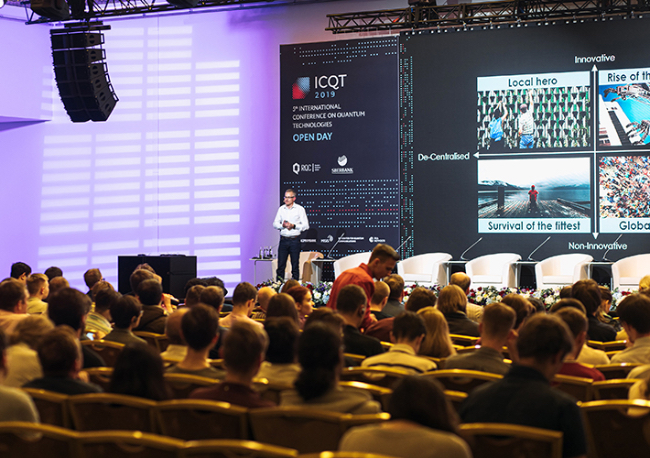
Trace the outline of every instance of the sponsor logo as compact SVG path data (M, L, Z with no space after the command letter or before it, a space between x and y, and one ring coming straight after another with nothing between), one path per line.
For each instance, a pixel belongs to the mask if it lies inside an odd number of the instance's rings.
M292 167L293 173L295 173L297 175L299 174L300 168L300 164L296 163L294 163Z
M344 87L345 82L345 78L349 75L345 74L339 74L341 75L318 76L314 77L315 89L325 89L330 88L335 90Z
M345 155L338 157L337 163L338 161L339 166L344 167L347 163L347 158Z
M294 163L292 167L292 170L294 174L299 175L300 172L316 172L320 171L322 165L314 163L304 164Z
M353 168L349 167L344 167L347 165L348 161L347 157L344 155L337 158L337 162L339 166L331 169L331 173L334 174L353 174Z
M328 235L327 238L325 238L321 239L320 243L329 243L333 242L334 239L332 235Z
M372 243L385 243L386 241L387 240L378 237L374 237L372 236L370 237L369 238L369 242Z
M297 100L305 99L307 95L310 91L310 77L300 77L293 83L292 90L292 99Z
M316 239L301 239L301 243L316 243Z

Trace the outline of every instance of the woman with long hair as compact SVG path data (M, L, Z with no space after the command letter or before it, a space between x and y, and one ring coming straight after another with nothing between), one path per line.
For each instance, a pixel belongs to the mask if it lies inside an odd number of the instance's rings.
M446 358L456 354L450 335L448 325L444 315L433 307L425 307L417 312L419 316L423 319L427 332L420 348L419 354L425 356L440 358Z

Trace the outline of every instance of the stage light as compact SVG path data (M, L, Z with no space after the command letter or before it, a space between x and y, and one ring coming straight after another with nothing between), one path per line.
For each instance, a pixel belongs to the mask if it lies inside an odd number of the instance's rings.
M199 2L199 0L167 0L168 3L175 6L186 8L193 8L197 6Z
M68 3L64 0L31 0L30 7L33 12L40 16L56 20L64 20L70 18L70 13Z

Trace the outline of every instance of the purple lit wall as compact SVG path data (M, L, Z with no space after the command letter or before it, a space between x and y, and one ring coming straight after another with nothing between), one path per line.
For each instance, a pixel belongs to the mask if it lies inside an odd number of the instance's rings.
M0 277L8 276L10 263L21 259L39 273L53 264L61 267L72 285L83 289L82 273L90 267L99 267L107 280L117 285L117 255L180 253L197 255L199 276L217 275L225 280L230 290L238 281L253 281L253 264L249 259L262 246L277 244L278 235L270 226L280 200L279 177L279 44L320 41L338 38L324 31L328 13L396 8L391 1L355 1L134 19L105 21L113 28L105 33L108 70L119 101L108 123L71 124L59 99L52 73L48 25L27 25L0 17L0 38L5 45L0 49L0 144L3 208L0 230ZM257 281L270 277L270 268L259 268Z

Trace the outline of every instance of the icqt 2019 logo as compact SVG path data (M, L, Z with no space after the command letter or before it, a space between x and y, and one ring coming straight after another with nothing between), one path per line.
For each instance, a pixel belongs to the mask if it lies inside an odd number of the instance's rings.
M299 77L294 83L292 89L292 97L294 100L305 99L307 95L310 91L310 77Z

